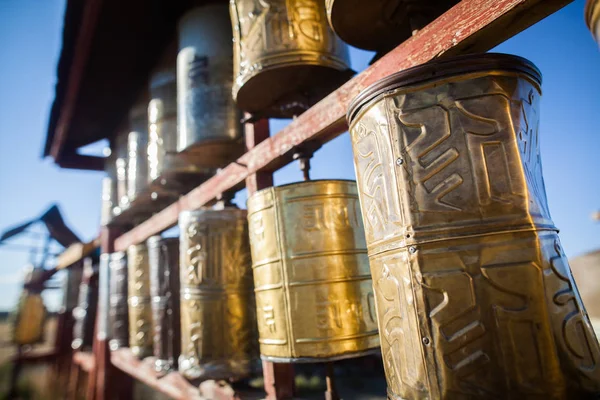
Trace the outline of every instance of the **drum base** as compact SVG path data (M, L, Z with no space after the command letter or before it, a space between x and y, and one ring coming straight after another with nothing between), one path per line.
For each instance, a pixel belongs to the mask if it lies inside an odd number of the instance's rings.
M243 110L261 117L280 118L290 118L299 115L350 79L354 74L353 70L339 70L331 67L319 65L299 65L280 64L270 67L266 66L260 72L250 77L236 90L235 85L233 94L238 106Z
M260 355L262 360L271 362L276 363L320 363L337 361L346 359L357 358L366 356L379 354L381 352L380 348L372 349L360 352L345 354L337 356L331 357L322 358L316 357L304 357L292 358L276 357Z
M246 151L244 137L233 140L224 140L220 139L214 140L204 140L191 145L186 148L181 150L178 155L189 168L193 168L197 170L202 170L222 168L238 159Z

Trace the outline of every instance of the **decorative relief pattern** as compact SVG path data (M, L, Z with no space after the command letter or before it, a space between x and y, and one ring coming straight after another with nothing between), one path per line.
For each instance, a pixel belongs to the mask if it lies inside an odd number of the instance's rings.
M377 324L374 309L374 298L370 276L361 216L354 181L315 181L262 190L248 200L250 231L261 355L274 361L307 360L329 360L355 356L378 347Z
M127 296L128 300L129 324L129 344L132 351L137 357L142 358L153 355L152 327L152 313L150 291L150 275L148 253L148 248L146 244L137 244L129 247L127 251L128 267L128 291Z
M256 352L256 312L248 305L254 305L248 238L248 230L245 211L231 208L223 210L207 210L185 213L180 217L181 243L181 323L182 353L179 359L179 369L187 378L200 381L208 379L226 379L249 375L251 361Z
M391 398L535 398L554 399L579 398L600 393L600 350L550 219L541 170L538 133L539 87L525 75L498 73L489 76L455 77L407 90L395 89L368 105L350 125L378 314L384 364Z

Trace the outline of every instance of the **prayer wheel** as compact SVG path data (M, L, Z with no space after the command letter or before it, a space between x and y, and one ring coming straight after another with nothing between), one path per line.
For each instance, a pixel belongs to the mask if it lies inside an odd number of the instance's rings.
M31 345L43 342L44 338L44 328L47 312L41 293L43 286L45 272L43 268L28 265L25 269L24 287L19 299L16 310L11 317L13 325L12 334L13 343L20 346L27 345Z
M256 350L256 324L246 211L231 207L219 210L205 209L181 213L179 218L180 236L181 321L181 355L179 359L179 370L186 378L198 381L210 379L226 379L235 380L249 375Z
M219 168L236 159L244 152L245 146L241 121L242 115L231 97L232 81L232 32L226 3L211 3L193 9L183 16L179 23L179 53L177 59L177 94L178 111L177 115L179 128L177 150L187 153L197 167L208 168Z
M255 0L230 0L230 9L234 40L234 74L233 97L239 107L245 111L262 116L277 118L288 118L300 114L349 79L353 74L350 67L348 47L336 36L328 25L324 3L317 0L273 0L266 2Z
M597 43L600 43L600 26L599 22L600 18L600 1L596 0L587 0L585 7L585 16L587 25Z
M153 355L152 324L152 312L150 292L150 273L149 268L148 249L145 243L142 244L132 245L127 249L128 272L127 277L128 301L129 325L129 346L133 354L141 359Z
M128 159L127 160L127 195L129 203L133 202L147 188L148 174L147 145L148 146L148 102L138 102L132 109L129 115L130 131L127 138Z
M129 325L128 316L129 316L127 303L128 295L128 278L127 257L125 252L115 252L110 255L109 268L110 272L109 276L109 308L108 312L109 320L108 324L109 328L108 336L110 337L109 346L112 351L129 345L129 333L128 329Z
M359 356L380 350L373 290L356 185L354 181L324 180L298 183L265 189L255 193L248 201L248 216L255 288L260 350L263 359L278 362L320 362Z
M179 238L162 238L158 236L153 236L147 240L148 254L150 270L150 294L152 298L153 332L153 347L155 359L155 369L159 372L167 372L177 368L177 360L180 354L181 343L180 328L180 316L179 295L180 291L179 262Z
M111 157L114 157L116 182L116 195L117 200L115 206L119 206L119 209L127 207L129 203L127 188L128 177L127 176L128 149L127 134L121 132L116 138L114 142L114 146L111 150Z
M94 333L94 328L96 317L96 312L98 296L98 271L93 269L93 266L84 262L83 274L79 290L79 297L77 306L73 309L73 317L75 321L74 326L72 348L75 350L88 350L92 348Z
M416 31L422 28L456 4L460 0L380 0L365 2L358 0L326 0L327 16L331 27L340 38L350 45L364 49L387 52L406 40Z
M600 391L600 351L587 314L580 297L548 209L541 164L538 132L542 78L537 68L526 59L502 54L481 54L433 62L388 76L362 92L350 105L348 117L378 315L389 399L458 398L566 399L596 397Z

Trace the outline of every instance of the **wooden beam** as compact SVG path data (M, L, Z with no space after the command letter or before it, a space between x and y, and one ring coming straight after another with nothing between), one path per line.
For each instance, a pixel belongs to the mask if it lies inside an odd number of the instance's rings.
M84 352L80 351L73 354L73 363L79 366L83 371L88 372L93 368L95 362L93 354L89 352Z
M105 167L105 163L106 159L103 157L83 155L75 153L69 153L65 154L61 154L59 159L56 159L57 163L61 168L70 169L86 170L95 171L104 171Z
M351 101L365 88L390 74L416 66L437 58L460 54L486 51L570 3L573 0L463 0L458 4L365 70L301 115L276 135L260 143L237 160L226 167L218 174L195 189L175 203L117 239L115 244L117 250L123 250L132 244L138 243L176 224L179 211L197 209L213 201L217 195L241 184L250 176L259 171L273 171L292 161L291 154L295 146L310 141L325 143L347 130L345 115Z
M62 111L59 117L53 141L50 150L50 154L55 160L59 160L62 150L65 141L68 133L68 129L73 115L80 87L88 60L94 32L99 18L102 2L102 0L89 0L86 3L74 52L74 57L69 76L68 81L66 94L62 106Z
M85 257L93 252L96 248L100 246L100 238L97 238L89 242L85 243L78 242L70 246L66 249L58 256L56 264L56 269L59 270L66 268L80 261Z

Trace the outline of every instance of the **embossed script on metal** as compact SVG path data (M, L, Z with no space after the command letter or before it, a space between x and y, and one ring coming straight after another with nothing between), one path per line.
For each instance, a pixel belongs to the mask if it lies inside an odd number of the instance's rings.
M348 48L332 31L327 22L324 2L316 0L274 0L266 2L259 0L230 0L231 22L233 26L234 44L234 76L233 97L241 109L249 112L271 117L290 117L298 115L320 100L351 77Z
M374 297L356 185L353 181L326 180L306 182L265 189L254 194L248 201L248 211L261 356L266 359L282 362L325 361L358 356L379 348Z
M133 354L140 358L144 358L153 355L152 326L152 314L150 290L148 249L145 243L132 245L127 249L128 271L128 302L129 324L129 346Z
M527 60L506 55L486 54L435 62L393 75L365 90L349 109L350 131L378 313L382 350L390 398L414 399L431 398L582 398L600 392L600 350L548 211L539 148L540 72Z
M235 208L227 208L223 210L205 210L182 212L179 217L180 237L181 317L181 355L179 359L179 369L186 378L198 381L213 379L238 379L250 374L252 361L256 355L256 323L246 211Z

